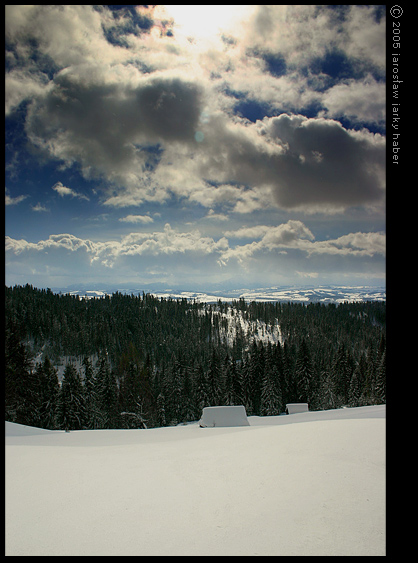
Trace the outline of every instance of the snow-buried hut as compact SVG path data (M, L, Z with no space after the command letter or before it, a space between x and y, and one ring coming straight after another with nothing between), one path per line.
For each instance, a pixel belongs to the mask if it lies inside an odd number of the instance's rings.
M307 412L309 411L308 404L309 403L287 403L286 406L286 414L291 414Z
M199 422L200 427L223 427L246 426L250 426L246 413L245 407L241 405L242 406L216 406L203 408L202 416Z

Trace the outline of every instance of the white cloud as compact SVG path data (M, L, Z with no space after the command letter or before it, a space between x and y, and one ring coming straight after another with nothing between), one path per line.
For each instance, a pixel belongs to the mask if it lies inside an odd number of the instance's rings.
M121 240L120 253L124 255L133 255L152 254L152 255L185 253L186 252L209 254L218 252L224 250L227 246L227 241L224 237L217 241L210 237L203 237L198 230L181 233L175 230L167 223L164 228L164 231L146 234L142 233L132 233Z
M146 216L140 215L127 215L126 217L120 218L119 219L120 222L135 223L141 223L145 224L147 223L151 223L154 221L151 216L145 215Z
M241 238L245 238L250 235L255 238L262 239L243 245L238 245L233 248L228 248L222 255L223 262L226 262L232 258L236 258L241 263L251 258L255 255L262 252L280 251L284 251L288 249L295 249L306 250L312 243L308 241L314 240L314 235L301 221L289 220L289 221L276 227L258 226L250 228L243 228L233 232L228 232L229 236L238 236Z
M360 232L347 234L336 239L323 241L316 241L313 233L301 221L291 220L276 227L270 227L262 225L225 232L225 236L231 237L260 239L247 244L227 248L222 254L221 260L226 263L233 257L241 263L266 252L274 252L301 251L307 258L320 255L353 257L357 256L370 257L378 255L385 256L386 246L386 238L384 233L378 232L364 233Z
M262 240L263 246L270 250L279 247L292 247L295 245L299 245L301 241L312 240L315 238L311 231L300 221L290 220L285 224L279 225L279 226L268 230Z
M212 209L209 209L209 210L205 218L210 219L212 222L213 220L220 221L228 221L229 219L227 215L220 213L214 213L216 212Z
M260 239L272 228L264 225L257 225L259 226L247 227L243 227L239 229L232 231L227 231L224 233L226 237L231 238L241 238Z
M379 255L385 256L386 252L386 237L384 233L380 232L368 232L370 233L357 232L342 236L336 239L322 242L317 242L309 249L307 249L309 254L331 254L354 255L368 256Z
M79 193L74 190L63 185L62 182L58 182L51 188L55 191L62 197L67 196L76 197L80 199L90 200L89 199L89 198L83 194Z
M34 69L28 69L26 70L12 70L6 74L5 89L5 110L6 116L11 114L24 100L45 96L50 88L47 77L42 73Z
M104 26L109 25L113 19L108 9L97 10L91 5L63 5L57 6L49 5L22 6L6 6L6 38L9 42L20 41L20 55L30 61L32 55L36 47L57 66L64 67L94 62L100 59L105 64L127 59L127 51L120 47L110 45L104 34Z
M327 108L326 114L330 117L348 116L352 120L369 123L384 124L386 116L386 90L385 83L376 81L372 76L369 75L361 80L350 79L336 85L327 90L323 95L322 100L323 105Z
M314 279L318 278L318 272L304 272L296 271L295 273L299 276L303 278Z
M62 249L73 252L83 251L89 254L91 262L98 261L107 266L112 266L119 257L134 256L154 256L190 253L207 255L222 252L228 247L228 241L223 237L216 241L210 237L202 236L198 230L190 232L179 232L175 230L167 223L162 231L150 233L131 233L125 236L119 241L113 240L101 242L95 242L88 239L82 239L70 234L50 235L48 239L33 243L23 240L16 240L6 235L6 250L18 255L26 251L42 252L54 249Z
M341 40L341 45L349 55L361 59L365 59L370 61L378 67L384 69L386 62L386 18L384 14L380 20L376 18L375 6L361 6L351 5Z
M37 250L37 245L33 243L29 243L29 242L23 239L18 240L10 237L6 235L5 238L5 248L6 252L8 251L12 252L16 255L18 255L23 251L32 249Z
M39 202L34 206L32 206L32 210L36 212L49 212L50 210L44 206Z
M376 17L376 6L336 6L298 5L259 5L245 27L237 37L239 46L242 50L257 49L263 52L280 53L291 67L308 65L311 61L322 57L332 48L337 49L351 57L366 59L383 70L385 65L385 49L386 25L384 16L380 19Z
M10 196L7 192L7 188L6 187L5 194L5 205L7 206L16 205L20 203L28 197L27 195L21 195L14 197Z

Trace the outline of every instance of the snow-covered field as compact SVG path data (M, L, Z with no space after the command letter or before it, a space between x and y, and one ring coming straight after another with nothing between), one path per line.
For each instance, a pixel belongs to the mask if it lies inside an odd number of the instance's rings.
M49 431L6 423L6 556L149 555L222 555L385 556L385 405L271 417L249 417L250 427L200 428L198 423L174 427L144 430Z

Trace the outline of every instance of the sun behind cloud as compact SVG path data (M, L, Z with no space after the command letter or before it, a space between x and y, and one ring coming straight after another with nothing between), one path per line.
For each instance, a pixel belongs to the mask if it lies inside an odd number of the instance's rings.
M175 35L182 35L188 38L199 41L212 39L224 32L231 31L237 23L251 8L251 6L227 5L165 5L158 8L163 8L168 17L173 19Z

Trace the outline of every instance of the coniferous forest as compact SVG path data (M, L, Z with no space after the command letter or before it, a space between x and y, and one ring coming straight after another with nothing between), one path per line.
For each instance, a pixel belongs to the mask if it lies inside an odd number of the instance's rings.
M283 413L288 402L307 402L312 410L386 403L386 302L368 302L332 304L230 301L208 304L184 299L158 298L149 294L127 295L117 292L102 298L86 299L27 286L5 287L6 322L5 335L5 411L7 421L51 429L149 428L199 420L203 407L218 405L245 405L248 415L268 416ZM64 360L63 376L59 379L57 368Z

